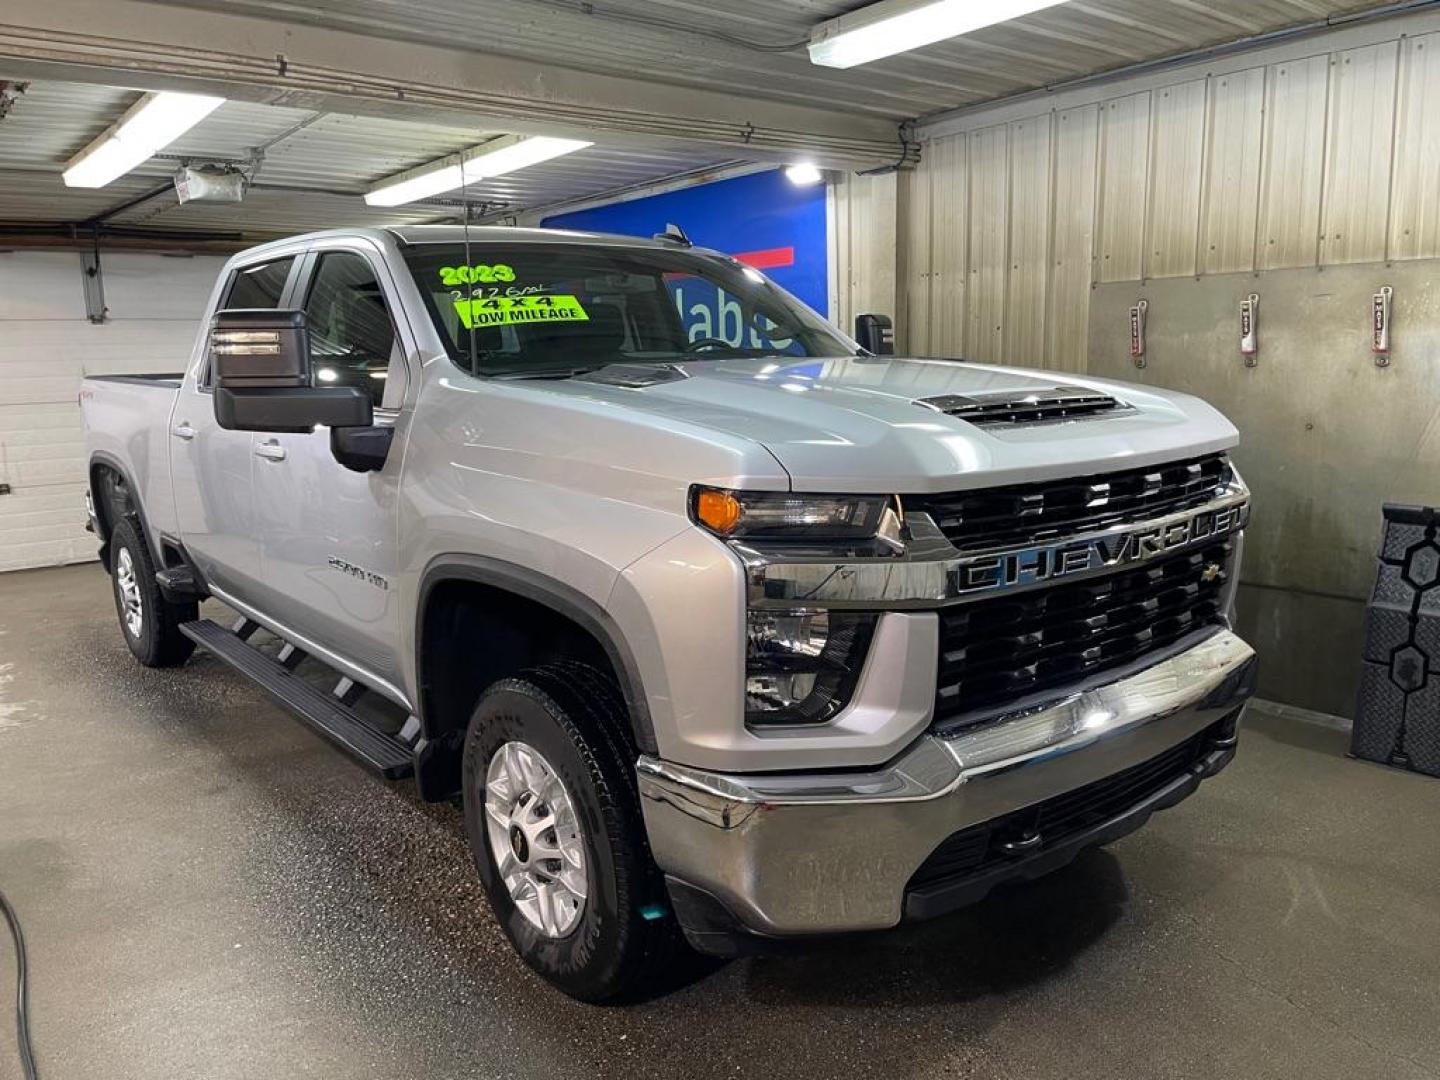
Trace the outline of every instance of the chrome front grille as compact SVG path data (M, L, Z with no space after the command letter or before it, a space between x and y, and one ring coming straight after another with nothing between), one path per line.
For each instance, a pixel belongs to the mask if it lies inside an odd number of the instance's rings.
M1076 683L1106 671L1126 666L1205 627L1222 624L1225 589L1233 562L1234 544L1228 539L1181 554L1162 558L1105 576L941 608L940 662L934 717L942 727L981 717L994 706L1015 704L1031 694Z
M906 512L928 513L949 542L962 552L1045 542L1050 539L1154 518L1202 505L1222 493L1234 475L1224 455L1218 454L1177 462L1066 479L928 496L907 496L902 500Z

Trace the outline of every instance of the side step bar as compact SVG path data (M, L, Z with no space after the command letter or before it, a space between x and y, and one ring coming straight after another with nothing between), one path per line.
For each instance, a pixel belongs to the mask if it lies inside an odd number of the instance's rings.
M318 689L295 674L287 663L291 658L278 661L247 643L242 637L212 621L204 619L180 624L179 630L199 645L255 682L272 697L332 742L355 755L364 765L388 779L399 779L412 775L414 767L411 747L396 737L379 730L346 705L342 699Z

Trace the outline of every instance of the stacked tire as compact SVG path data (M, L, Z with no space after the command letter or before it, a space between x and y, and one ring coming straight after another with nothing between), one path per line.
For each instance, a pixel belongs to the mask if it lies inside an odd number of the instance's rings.
M1384 522L1376 583L1368 604L1363 668L1351 747L1353 756L1440 777L1440 513L1435 508L1385 505Z

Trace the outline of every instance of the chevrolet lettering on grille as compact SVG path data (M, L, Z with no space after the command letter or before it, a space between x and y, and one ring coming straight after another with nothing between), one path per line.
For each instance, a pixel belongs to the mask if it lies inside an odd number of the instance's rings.
M1095 536L978 555L957 561L950 569L954 594L962 595L1034 584L1145 561L1242 528L1248 516L1248 503L1244 502L1216 509L1203 509L1189 516L1160 523L1144 523Z

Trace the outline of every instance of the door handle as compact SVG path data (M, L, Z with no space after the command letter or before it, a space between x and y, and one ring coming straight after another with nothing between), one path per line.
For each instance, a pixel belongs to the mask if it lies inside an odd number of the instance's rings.
M193 439L196 433L195 429L191 425L186 422L182 422L173 426L170 433L175 437L188 441Z
M272 461L283 461L287 455L286 449L273 440L256 446L254 450L255 455Z

